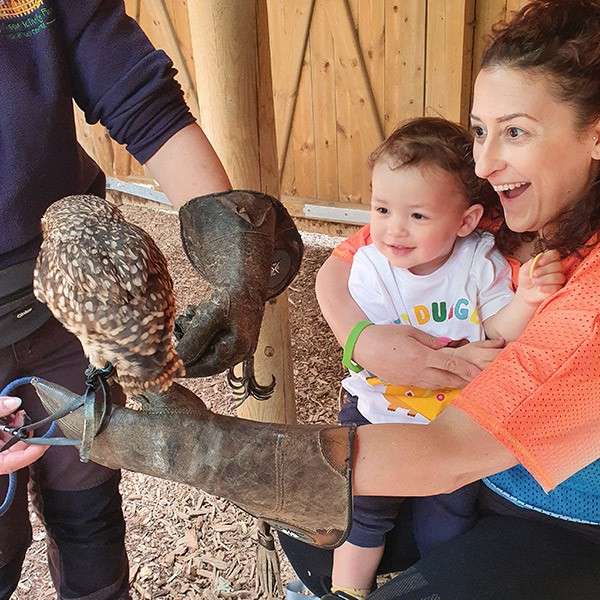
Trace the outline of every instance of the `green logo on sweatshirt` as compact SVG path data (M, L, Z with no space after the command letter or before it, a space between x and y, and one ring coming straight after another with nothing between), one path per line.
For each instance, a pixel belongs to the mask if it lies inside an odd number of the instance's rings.
M44 0L0 0L0 34L12 39L18 39L32 37L45 30L54 19L51 9L45 5Z

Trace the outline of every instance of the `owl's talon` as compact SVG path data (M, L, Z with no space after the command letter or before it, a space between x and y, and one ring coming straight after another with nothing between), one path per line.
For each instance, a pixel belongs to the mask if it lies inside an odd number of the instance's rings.
M274 376L272 376L272 380L270 384L264 386L257 383L253 377L250 381L251 394L255 397L260 400L265 400L269 399L272 395L275 389L276 384L276 380Z
M251 375L246 372L240 377L236 376L233 368L230 368L227 373L227 384L231 387L236 398L233 408L239 408L249 396L253 396L256 400L263 401L268 400L273 394L276 384L276 380L273 375L270 384L262 385L257 382L253 372Z

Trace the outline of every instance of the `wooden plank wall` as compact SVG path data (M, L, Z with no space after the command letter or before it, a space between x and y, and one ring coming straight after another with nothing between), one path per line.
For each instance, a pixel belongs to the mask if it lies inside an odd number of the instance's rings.
M305 202L341 207L363 207L369 203L368 155L387 134L403 119L421 115L437 115L467 123L472 94L472 86L491 25L526 4L526 0L267 0L278 155L282 196L293 214L300 216ZM140 23L154 44L166 51L174 61L187 100L195 115L199 117L193 56L186 0L125 0L127 12ZM119 146L110 140L100 125L89 126L78 111L77 122L81 143L98 161L107 174L121 178L145 178L144 169Z

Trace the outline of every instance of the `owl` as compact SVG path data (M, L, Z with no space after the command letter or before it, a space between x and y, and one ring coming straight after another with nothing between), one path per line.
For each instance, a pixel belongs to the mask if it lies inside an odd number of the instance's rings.
M78 337L92 366L102 368L108 362L114 366L117 378L127 396L136 396L165 392L175 377L184 375L184 367L174 348L172 338L175 314L175 301L172 282L164 256L146 232L127 221L117 207L103 199L88 195L66 197L50 206L42 219L43 241L34 273L34 293L39 300L47 305L53 314L67 329Z

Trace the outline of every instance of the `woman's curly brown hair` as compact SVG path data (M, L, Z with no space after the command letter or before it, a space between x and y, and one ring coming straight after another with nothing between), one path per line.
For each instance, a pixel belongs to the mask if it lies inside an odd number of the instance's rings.
M560 101L570 104L575 111L577 128L582 131L600 119L600 0L534 0L523 8L508 22L501 22L493 27L491 40L483 56L482 68L506 67L519 70L536 72L547 78L552 94ZM590 237L600 230L600 175L598 175L575 206L558 217L551 235L540 240L540 245L547 249L557 249L563 256L585 246ZM532 239L532 234L521 234L510 231L504 223L496 237L498 245L503 252L507 253L513 250L523 241Z

